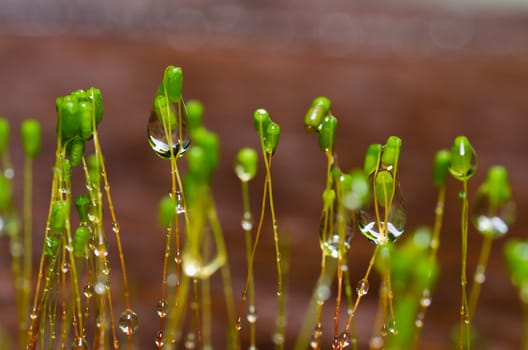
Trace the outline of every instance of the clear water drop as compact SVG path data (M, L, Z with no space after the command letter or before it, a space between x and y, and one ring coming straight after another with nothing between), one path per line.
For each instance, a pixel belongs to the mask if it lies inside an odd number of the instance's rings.
M252 217L250 212L245 212L241 221L241 226L244 231L251 231L253 227L252 221Z
M196 338L195 334L191 332L189 333L187 333L184 344L185 349L188 350L195 349L197 345Z
M68 262L64 262L62 265L62 269L61 269L64 274L68 273L70 268L70 264Z
M181 192L182 191L177 190L176 193L176 212L177 214L181 214L185 213L185 205L183 196Z
M249 307L249 311L247 315L247 321L252 324L256 323L257 319L257 314L254 306L253 305Z
M33 307L30 314L30 319L32 320L36 320L38 315L38 311L37 308Z
M420 301L420 305L421 307L426 308L430 306L431 304L431 298L427 295L424 294L421 298Z
M86 284L83 289L83 293L86 298L90 298L92 297L94 292L94 288L92 284Z
M350 333L346 332L342 332L339 336L339 343L340 349L347 349L351 344L351 338Z
M157 114L152 110L148 121L147 132L148 142L154 152L163 159L170 159L171 153L168 140L164 129L163 124ZM181 157L186 152L190 145L190 140L187 134L185 124L183 124L183 130L181 130L182 138L180 141L180 130L175 127L172 131L170 142L172 145L172 152L177 157ZM182 121L186 121L184 117Z
M114 221L112 224L112 230L114 233L118 233L120 231L119 224L117 221Z
M240 316L237 319L235 326L236 331L241 331L242 327L242 320Z
M318 322L311 337L310 346L313 349L319 349L323 332L323 327L321 322Z
M77 337L73 340L72 345L72 350L87 350L88 348L88 344L86 340L82 337Z
M356 291L358 295L359 296L363 296L367 294L369 290L369 283L367 279L363 278L358 283L356 287Z
M155 343L156 345L159 349L163 347L164 346L164 342L163 337L164 336L163 331L159 330L157 334L155 339Z
M131 309L126 309L125 311L121 313L119 320L119 328L123 333L127 335L131 335L135 333L137 331L139 323L138 317L136 313Z
M281 332L275 331L272 337L272 339L273 343L278 346L282 345L284 342L284 336Z
M324 215L321 219L320 226L320 234L321 248L326 255L337 259L340 255L345 253L350 247L353 234L353 227L351 218L348 213L341 214L336 211L331 219ZM341 238L340 232L344 232L344 239Z
M101 295L105 293L106 291L106 283L102 281L100 281L95 284L94 290L96 294Z
M490 202L489 197L485 192L486 191L479 190L473 204L471 216L473 224L478 231L484 235L496 238L503 236L507 233L515 218L515 203L511 199L499 206L495 206Z
M105 261L103 264L102 269L101 267L101 272L105 275L109 275L110 271L110 265L109 261Z
M162 299L158 301L157 308L157 313L160 318L163 318L167 316L167 309L168 305L166 301L163 299Z

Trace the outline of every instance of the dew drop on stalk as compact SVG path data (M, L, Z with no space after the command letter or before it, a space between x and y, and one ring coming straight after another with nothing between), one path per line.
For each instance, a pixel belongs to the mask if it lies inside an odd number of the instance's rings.
M87 350L88 348L88 344L86 340L82 337L76 337L73 341L72 346L72 350Z
M154 152L163 159L170 159L171 155L171 151L169 145L163 125L160 119L157 115L154 110L152 110L149 119L147 129L148 142ZM183 123L182 138L180 141L180 131L176 127L172 130L171 141L173 155L180 158L186 152L190 145L190 140L187 134L187 129Z
M321 338L323 333L323 327L321 322L317 322L316 326L312 335L310 343L310 347L313 349L319 349L320 347Z
M62 265L62 269L61 269L64 274L68 273L70 268L70 264L68 262L64 262Z
M342 332L339 336L339 343L340 349L347 349L351 344L351 338L350 333L346 332Z
M257 320L257 314L254 306L250 306L249 309L247 316L247 321L252 324L254 324Z
M92 284L86 284L83 289L83 293L86 298L90 298L92 297L94 292L94 288Z
M252 221L252 217L250 212L245 212L241 221L241 226L244 231L251 231L253 226Z
M176 202L176 213L179 214L183 214L185 211L184 199L182 194L180 190L178 190L177 189L175 198Z
M185 349L188 350L195 349L197 345L196 338L195 334L191 332L189 333L187 333L184 344Z
M363 278L358 283L356 287L356 291L358 295L359 296L363 296L367 294L369 290L369 283L367 279Z
M123 333L127 335L131 335L135 333L137 331L139 322L137 314L131 309L126 309L125 311L121 313L119 320L119 328Z
M30 314L30 319L33 320L37 319L38 313L38 312L37 308L33 307Z
M157 313L160 318L162 318L166 317L167 313L167 302L163 299L162 299L158 301L157 308Z
M273 343L278 346L282 345L284 342L284 335L281 333L277 331L273 333L272 339Z
M473 224L478 231L484 235L494 238L500 237L506 234L514 220L515 214L515 204L513 200L509 200L499 206L493 206L490 202L487 196L483 192L479 191L474 201L471 215Z
M163 331L159 330L155 338L155 344L158 348L162 348L164 346L164 342L163 337L164 336Z

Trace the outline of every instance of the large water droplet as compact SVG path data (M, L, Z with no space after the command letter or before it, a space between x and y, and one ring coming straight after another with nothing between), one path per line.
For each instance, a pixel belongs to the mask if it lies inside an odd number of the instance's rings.
M369 283L367 279L363 278L358 283L356 287L356 291L358 295L359 296L363 296L367 294L369 290Z
M388 241L393 242L403 234L406 222L406 212L398 183L394 182L395 185L392 199L387 208L385 204L372 200L368 207L359 211L357 217L359 229L365 237L374 243L380 245L387 243Z
M344 254L350 247L353 231L353 227L351 224L351 218L348 212L340 213L336 209L332 218L325 215L322 216L320 224L320 235L321 247L326 255L334 258L338 258L340 254ZM344 239L341 238L340 232L344 232Z
M472 214L472 221L476 229L482 234L496 238L502 236L507 233L515 217L515 204L513 200L509 200L500 206L493 206L490 201L488 196L483 191L479 191L473 203Z
M130 309L126 309L125 311L121 313L119 320L119 327L122 332L127 335L131 335L135 333L137 331L139 322L137 314L134 311Z
M163 125L154 110L152 110L149 119L147 129L148 142L154 152L164 159L169 159L171 155L171 151L169 147L168 140ZM190 140L187 134L185 124L183 124L183 129L181 132L181 140L180 137L180 130L173 128L171 137L172 151L174 156L181 157L186 151L190 145Z

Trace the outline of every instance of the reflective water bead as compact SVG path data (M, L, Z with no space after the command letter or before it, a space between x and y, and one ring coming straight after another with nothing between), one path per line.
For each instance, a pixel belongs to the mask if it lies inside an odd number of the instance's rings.
M158 117L155 111L152 111L149 118L147 129L148 142L154 152L163 159L170 159L171 155L171 150L169 146L169 141L164 130L162 121ZM171 129L170 142L172 149L172 154L176 157L181 157L186 152L190 145L190 140L187 134L185 123L182 123L183 130L181 130L182 137L180 140L180 130L176 127Z
M179 190L177 190L176 193L175 197L176 203L176 213L179 214L183 214L185 211L185 204L182 192Z
M348 348L351 344L351 337L349 332L342 332L339 336L339 341L340 349L344 349Z
M73 341L72 346L72 350L87 350L88 348L88 344L86 340L82 337L76 337Z
M245 212L241 221L241 226L244 231L251 231L253 226L252 221L252 217L250 212Z
M131 335L135 333L137 331L139 322L137 314L131 309L126 309L125 311L121 313L119 320L119 328L123 333L127 335Z
M476 170L477 166L477 159L476 154L467 137L463 136L459 136L455 138L451 151L449 170L453 177L461 181L467 180L473 176Z
M83 293L84 295L87 299L92 297L94 292L94 288L92 284L86 284L83 289Z
M344 253L350 248L352 236L349 234L346 235L343 242L338 234L334 234L327 238L327 240L321 242L321 247L326 255L336 259L339 257L340 253Z
M257 319L257 314L254 306L250 306L249 309L247 316L247 321L250 323L255 323Z
M155 339L155 343L158 348L160 348L164 346L163 336L163 332L161 329L157 334Z
M157 308L157 313L160 318L162 318L166 317L167 313L167 309L168 305L166 301L163 299L162 299L158 301Z
M369 290L369 283L367 279L363 278L357 283L356 290L358 296L363 296L367 294Z
M187 333L184 344L185 349L189 350L191 349L195 349L197 345L196 339L196 335L194 333L190 332L188 333Z
M236 174L241 181L246 182L252 179L256 175L258 162L258 155L256 151L252 148L247 147L242 149L238 152L236 160L234 169Z

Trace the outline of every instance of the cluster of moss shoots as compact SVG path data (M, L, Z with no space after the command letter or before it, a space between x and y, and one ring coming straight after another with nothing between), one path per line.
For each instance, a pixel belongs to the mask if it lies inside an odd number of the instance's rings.
M476 154L466 136L456 137L451 150L438 150L433 165L433 184L439 190L433 226L419 228L399 246L394 244L405 231L406 213L399 186L398 170L402 139L391 135L384 144L372 144L367 149L363 167L346 172L339 167L335 150L336 118L326 97L317 97L310 106L304 120L305 130L317 135L320 148L327 161L326 182L322 187L322 209L318 237L321 250L320 273L295 343L294 349L357 349L356 312L369 290L369 278L373 272L379 274L379 303L369 343L371 349L417 349L438 272L437 253L439 249L447 179L450 173L460 184L461 217L460 322L455 343L459 349L470 349L473 341L471 327L493 240L507 233L514 218L514 207L507 171L501 166L492 166L475 196L470 213L468 182L477 169ZM138 316L130 305L125 260L121 245L119 224L114 211L106 167L97 131L103 115L102 96L97 88L75 91L56 100L57 120L57 144L49 209L37 272L33 274L31 194L32 161L40 151L40 126L36 120L25 120L21 126L21 138L25 156L22 221L14 205L13 188L14 173L8 154L9 125L6 119L0 119L0 232L9 239L19 328L18 341L21 349L114 349L135 347ZM224 236L210 186L219 158L219 138L202 125L203 106L197 101L184 101L182 97L183 74L181 68L168 66L156 94L148 123L148 143L155 152L170 163L170 192L160 201L158 219L166 238L157 311L160 328L153 330L154 346L159 349L213 349L212 315L211 276L220 273L224 291L227 331L225 348L257 350L257 302L253 270L266 215L270 216L276 263L276 324L271 336L276 349L285 348L287 315L284 278L287 270L287 253L283 247L274 204L271 165L279 142L280 128L263 108L254 112L254 127L260 141L260 151L244 147L237 155L234 170L241 184L243 210L241 224L246 244L247 272L241 292L233 292ZM505 245L505 255L512 281L517 287L528 319L528 242L512 240ZM356 227L373 245L372 255L362 278L357 282L351 281L349 265L352 230ZM122 280L122 310L114 310L106 231L111 227L116 244ZM468 227L470 218L483 239L477 266L469 290L467 274ZM249 182L256 177L260 154L265 171L260 212L254 221L250 207ZM323 311L326 307L334 310L333 323L324 325ZM84 193L73 193L72 182L84 182ZM181 174L178 163L186 159L186 171Z

